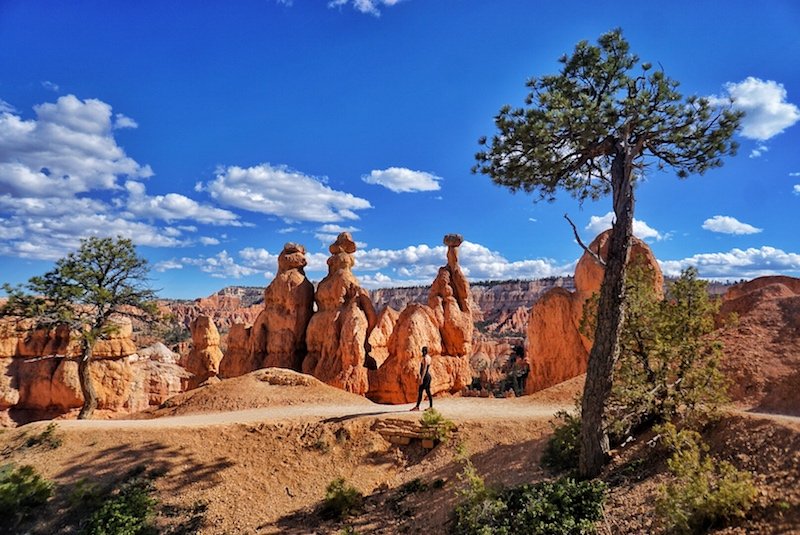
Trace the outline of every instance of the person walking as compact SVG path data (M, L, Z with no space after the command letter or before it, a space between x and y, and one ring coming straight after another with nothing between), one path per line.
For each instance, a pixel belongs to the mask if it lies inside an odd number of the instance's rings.
M428 347L422 347L422 360L420 364L419 377L420 382L418 390L418 396L416 404L410 411L419 411L421 402L423 397L423 392L427 393L430 406L429 408L433 408L433 404L431 390L431 376L430 369L432 360L428 353Z

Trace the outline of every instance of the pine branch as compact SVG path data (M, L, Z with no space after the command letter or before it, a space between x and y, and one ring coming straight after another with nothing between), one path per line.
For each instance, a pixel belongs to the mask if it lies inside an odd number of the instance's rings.
M580 237L576 227L572 220L569 217L565 212L564 217L568 222L572 228L575 238L580 247L596 261L600 265L604 267L606 266L606 262L600 257L598 253L590 250L583 242Z

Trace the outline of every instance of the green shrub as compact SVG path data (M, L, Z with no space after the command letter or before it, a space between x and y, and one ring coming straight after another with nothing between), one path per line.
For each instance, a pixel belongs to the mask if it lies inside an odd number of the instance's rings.
M153 486L150 480L142 477L136 477L121 485L117 492L113 493L89 518L83 532L86 535L148 535L157 533L152 524L155 508L157 502L151 495L153 491Z
M347 483L344 478L337 478L327 485L325 498L323 502L320 514L323 518L332 519L341 519L351 515L361 509L363 501L363 494L357 489Z
M53 493L53 483L41 477L32 466L24 466L17 468L13 465L7 464L0 467L0 527L12 530L21 522L32 515L36 508L46 503Z
M577 482L569 477L555 480L517 486L498 492L489 492L483 501L461 503L457 508L453 533L463 535L576 535L595 533L595 523L602 518L602 508L605 496L605 484L598 480Z
M430 439L442 442L447 440L455 427L454 422L446 418L439 412L435 409L431 408L424 411L421 416L420 420L425 436Z
M698 433L688 430L677 431L674 425L668 424L656 428L662 434L666 446L674 451L668 462L669 469L675 479L666 485L661 486L656 511L672 533L689 534L706 532L708 528L735 517L743 517L752 505L757 492L749 473L738 470L728 462L718 461L707 454L708 448Z
M578 482L571 478L562 478L555 481L526 484L506 489L496 490L487 487L484 480L478 473L462 445L458 450L458 456L464 466L458 477L466 486L457 493L462 500L455 509L451 533L461 535L572 535L595 533L594 523L601 518L606 487L604 483L597 480Z
M573 415L566 411L559 411L555 417L562 422L554 427L553 433L546 445L541 460L542 465L555 471L570 471L578 468L580 448L580 434L581 420L579 415Z
M42 446L50 449L55 449L59 447L63 444L63 439L58 433L58 428L57 424L53 422L48 425L45 430L37 435L28 438L24 444L28 447Z

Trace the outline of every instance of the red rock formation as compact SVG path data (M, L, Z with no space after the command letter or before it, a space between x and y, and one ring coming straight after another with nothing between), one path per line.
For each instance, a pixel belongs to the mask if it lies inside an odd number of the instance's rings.
M274 279L264 291L264 306L251 328L235 323L228 334L226 355L221 364L220 372L223 377L235 377L263 367L279 367L300 370L306 351L306 329L313 313L314 289L303 270L307 264L304 246L294 243L286 243L278 259L278 271Z
M800 309L800 279L782 276L768 276L732 286L723 297L720 309L718 324L723 326L714 334L723 342L723 354L722 369L730 380L729 392L733 399L763 411L800 416ZM735 320L730 316L734 313L738 316Z
M389 354L388 346L389 340L399 317L400 313L391 307L387 306L378 314L375 326L368 339L368 343L370 347L370 355L373 359L375 369L383 364Z
M575 292L570 292L562 288L552 288L532 306L527 331L526 355L531 371L526 383L526 393L529 394L549 387L581 374L585 373L591 342L579 333L579 329L585 301L600 290L605 269L585 252L577 264L575 274ZM663 292L663 277L659 266L649 247L643 241L633 237L628 264L639 266L650 274L653 286L660 296ZM590 250L606 258L610 230L599 234L589 246Z
M192 376L187 382L187 390L196 388L210 379L218 377L219 371L219 366L223 356L220 346L220 335L212 320L207 316L199 316L190 325L193 346L183 365Z
M468 357L471 351L473 329L470 288L458 264L457 249L464 239L458 235L446 235L443 242L448 246L447 265L442 267L431 287L427 306L416 303L409 305L400 313L388 342L388 356L378 369L369 373L369 398L382 403L406 403L416 400L422 347L427 347L432 359L431 369L432 381L431 390L434 395L444 392L458 393L471 382L472 373Z
M302 365L302 370L326 383L357 394L366 394L368 386L366 360L367 340L378 319L367 291L362 289L352 272L356 245L349 233L343 231L330 247L331 256L328 260L329 274L319 283L315 297L317 309L308 325L306 335L307 355Z

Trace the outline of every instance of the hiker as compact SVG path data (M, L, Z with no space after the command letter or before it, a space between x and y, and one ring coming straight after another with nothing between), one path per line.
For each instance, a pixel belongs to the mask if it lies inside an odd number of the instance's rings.
M420 364L419 378L420 382L418 390L418 396L416 405L410 410L419 412L424 390L427 394L431 409L433 406L431 388L431 375L430 370L431 362L431 358L428 354L428 347L422 347L422 360Z

